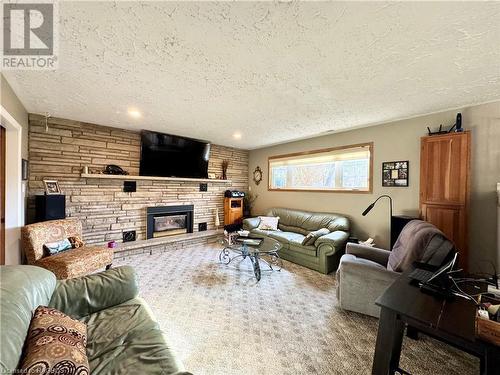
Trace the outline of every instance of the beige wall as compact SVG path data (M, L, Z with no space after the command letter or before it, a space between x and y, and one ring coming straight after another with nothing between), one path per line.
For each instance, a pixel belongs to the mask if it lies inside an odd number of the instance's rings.
M472 130L472 152L471 183L470 238L471 267L483 270L490 270L489 265L482 260L487 259L493 262L498 261L500 256L500 251L497 240L497 223L500 219L497 214L496 203L497 196L496 186L500 179L500 101L497 102L468 108L463 111L464 124ZM497 270L500 266L500 263L497 263Z
M385 248L389 247L389 209L387 200L381 200L373 210L365 217L360 214L375 198L382 194L389 194L394 199L394 214L418 215L419 201L419 153L420 137L426 135L426 126L436 127L440 124L447 126L454 123L457 111L450 111L401 121L318 137L251 151L249 161L249 174L251 191L259 195L254 207L254 213L264 213L267 208L278 206L328 212L337 212L349 216L352 221L353 233L360 238L374 237L377 245ZM268 191L268 174L267 161L269 156L359 143L374 142L374 170L372 194L297 192L284 192ZM477 262L483 259L496 261L498 251L496 241L496 182L500 182L500 102L462 109L465 128L472 131L473 147L472 165L471 220L471 266L477 269ZM383 161L410 160L409 187L383 188L381 180L381 165ZM260 166L264 172L264 179L257 187L252 179L252 173L256 166Z
M23 129L22 134L22 156L24 159L28 159L28 114L26 110L23 105L15 94L7 81L0 72L0 84L1 88L0 95L0 100L1 104L17 122L21 125Z

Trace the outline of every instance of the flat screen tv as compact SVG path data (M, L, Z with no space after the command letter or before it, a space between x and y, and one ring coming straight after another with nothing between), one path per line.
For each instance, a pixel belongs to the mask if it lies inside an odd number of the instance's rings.
M149 131L141 131L141 146L140 175L145 176L179 177L192 178L208 178L208 167L210 148L210 144L206 142L194 139Z

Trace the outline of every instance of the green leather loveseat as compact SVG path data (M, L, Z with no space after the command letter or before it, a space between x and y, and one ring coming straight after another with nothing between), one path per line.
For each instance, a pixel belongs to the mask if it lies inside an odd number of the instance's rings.
M70 316L86 323L88 339L87 354L92 375L105 374L189 374L182 372L182 366L170 350L158 325L144 301L138 297L138 288L134 271L131 267L119 267L93 275L72 279L58 281L52 272L36 266L1 266L0 271L0 373L13 373L18 368L25 340L34 310L40 305L53 307Z
M282 258L320 272L326 274L337 270L340 258L344 252L346 243L349 236L349 221L346 217L332 213L320 213L282 208L272 208L264 216L279 217L278 231L271 231L258 229L260 221L259 217L244 219L242 229L249 230L252 236L259 237L269 237L277 240L283 245L279 253ZM317 238L313 245L303 246L302 241L311 232L323 228L329 229L330 233Z

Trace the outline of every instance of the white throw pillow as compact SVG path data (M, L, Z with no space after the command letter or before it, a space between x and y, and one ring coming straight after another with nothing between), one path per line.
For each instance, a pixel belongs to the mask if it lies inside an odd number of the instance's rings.
M265 230L275 231L278 230L278 225L279 217L273 217L259 216L260 222L258 228L258 229Z
M320 237L328 234L331 232L326 228L321 228L321 229L314 231L310 232L303 240L301 245L306 246L314 245L315 241Z

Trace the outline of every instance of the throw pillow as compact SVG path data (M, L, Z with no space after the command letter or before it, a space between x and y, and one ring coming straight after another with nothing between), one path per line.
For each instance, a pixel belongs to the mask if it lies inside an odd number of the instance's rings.
M264 230L277 231L278 229L278 225L279 217L273 217L259 216L260 222L258 228L259 229Z
M31 321L21 360L21 366L20 373L27 374L54 374L77 375L87 375L90 373L87 355L86 356L87 329L85 324L71 318L65 314L53 308L39 306L35 311L34 315Z
M72 236L74 237L69 237L68 239L70 242L72 246L72 248L79 248L84 246L85 244L81 239L81 238L77 236Z
M48 256L57 254L64 251L68 250L72 248L71 241L70 243L69 239L65 239L63 240L44 244L43 247L45 251Z
M321 228L321 229L314 231L310 232L302 241L302 245L305 246L313 245L318 238L322 236L330 233L330 231L326 228Z

